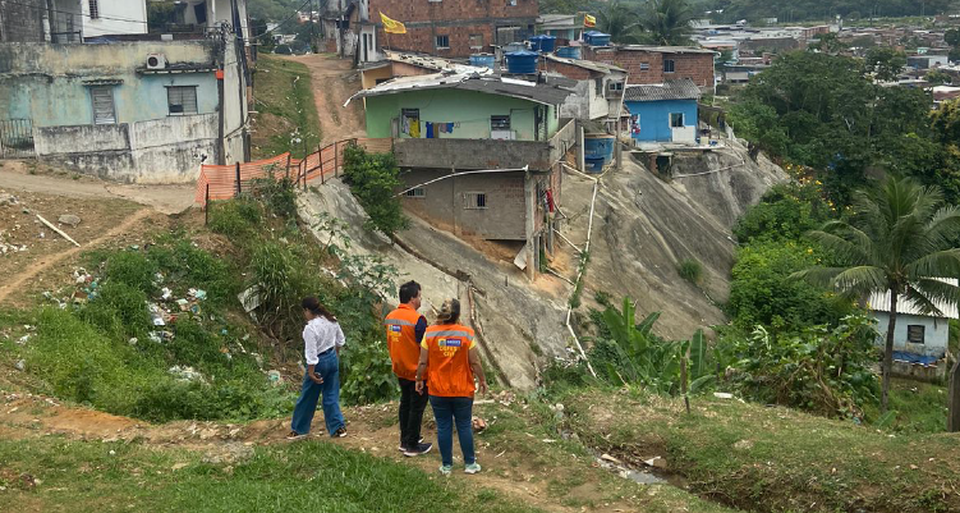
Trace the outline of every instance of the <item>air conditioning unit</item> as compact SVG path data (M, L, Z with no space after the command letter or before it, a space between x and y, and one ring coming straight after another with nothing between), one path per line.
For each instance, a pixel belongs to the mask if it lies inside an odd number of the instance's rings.
M146 68L152 70L156 70L165 69L167 66L167 62L166 58L164 54L155 53L153 54L148 54L146 62Z

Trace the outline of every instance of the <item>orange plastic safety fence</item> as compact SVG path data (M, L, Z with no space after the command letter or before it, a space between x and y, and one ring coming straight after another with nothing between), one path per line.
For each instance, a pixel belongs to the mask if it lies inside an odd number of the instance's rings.
M207 185L209 185L209 200L221 200L233 198L237 191L238 164L224 166L214 165L203 165L197 181L195 199L196 203L205 206L207 195ZM239 176L241 189L252 180L269 176L286 176L288 172L289 153L285 153L269 159L239 164Z

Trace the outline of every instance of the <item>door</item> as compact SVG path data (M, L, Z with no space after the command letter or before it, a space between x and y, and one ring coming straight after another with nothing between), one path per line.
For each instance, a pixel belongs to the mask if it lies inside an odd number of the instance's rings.
M0 120L0 158L28 158L35 157L33 131L31 119L13 119L11 120Z
M94 124L98 125L109 124L116 124L116 119L112 86L97 86L91 88L91 93L94 117Z

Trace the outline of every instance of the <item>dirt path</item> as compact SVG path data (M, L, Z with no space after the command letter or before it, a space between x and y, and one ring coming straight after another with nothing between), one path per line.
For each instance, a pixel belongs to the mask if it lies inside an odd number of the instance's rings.
M195 184L159 185L115 184L88 177L79 177L75 179L65 175L61 176L47 173L37 174L29 174L27 162L5 161L0 173L0 189L48 194L76 198L116 198L129 200L152 208L164 214L174 214L182 212L193 205Z
M48 397L24 393L0 392L0 437L11 439L30 439L56 435L75 440L112 442L136 440L159 447L179 447L202 452L207 456L234 453L238 445L257 446L290 442L284 438L289 426L289 419L262 420L243 424L228 424L215 422L181 421L155 425L90 409L68 406ZM484 465L484 471L474 476L465 476L456 471L451 478L474 490L494 489L515 501L552 512L583 512L581 507L563 505L549 488L565 475L569 467L544 468L531 458L510 457L517 449L511 442L481 433L475 436L478 461ZM388 404L344 408L349 435L331 442L356 450L417 467L429 474L436 474L439 458L436 448L427 457L405 458L397 450L396 402ZM597 504L591 511L613 512L631 510L627 504L615 501L598 504L606 498L597 488L579 487L584 490L567 491L566 497ZM488 401L474 412L493 420L503 403ZM436 441L435 427L428 413L425 417L424 436L430 441ZM312 438L330 440L317 430L322 430L322 418L316 418ZM528 444L537 444L540 440L531 438ZM455 458L460 454L455 442Z
M79 253L93 248L113 238L125 233L142 220L152 214L151 209L141 209L125 219L123 223L117 226L100 236L79 247L74 247L33 263L18 272L0 288L0 303L4 302L8 296L15 292L44 271L74 256Z
M353 69L350 60L342 60L328 54L311 54L310 55L283 57L301 63L308 67L311 73L311 81L313 85L315 101L320 123L321 135L321 145L325 146L339 140L366 136L362 102L352 102L348 108L342 107L347 99L361 88L359 72Z

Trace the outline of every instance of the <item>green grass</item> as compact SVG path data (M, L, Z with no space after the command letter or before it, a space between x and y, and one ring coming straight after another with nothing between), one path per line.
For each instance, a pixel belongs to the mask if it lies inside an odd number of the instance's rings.
M947 389L939 385L906 380L894 379L891 384L890 397L890 410L896 413L892 422L884 424L882 428L887 431L906 434L913 433L941 433L945 431L947 419ZM881 417L877 405L872 405L864 411L869 422L874 423Z
M200 453L169 449L161 450L133 443L68 442L54 437L28 441L0 441L0 485L9 489L0 493L0 511L87 511L226 512L249 511L287 513L291 511L338 512L486 511L496 513L534 512L538 510L509 502L496 492L482 489L476 493L459 482L460 477L445 479L430 475L411 467L342 448L330 443L313 441L257 448L249 459L228 465L203 463ZM42 482L27 490L17 477L27 473Z
M960 495L940 492L960 484L960 450L953 435L894 434L871 427L804 414L797 411L705 397L693 398L693 414L685 415L681 401L654 396L638 391L614 393L599 390L565 396L569 425L587 444L622 458L637 460L658 455L666 457L671 469L689 479L691 491L735 507L757 511L857 511L915 513L935 511L956 511L960 506Z
M321 137L321 131L308 67L300 63L262 54L258 60L255 76L256 86L256 110L262 114L257 118L258 128L254 133L252 143L253 149L252 154L255 159L272 157L290 151L295 158L301 158L306 154L316 151ZM299 143L291 141L296 137L303 139Z

